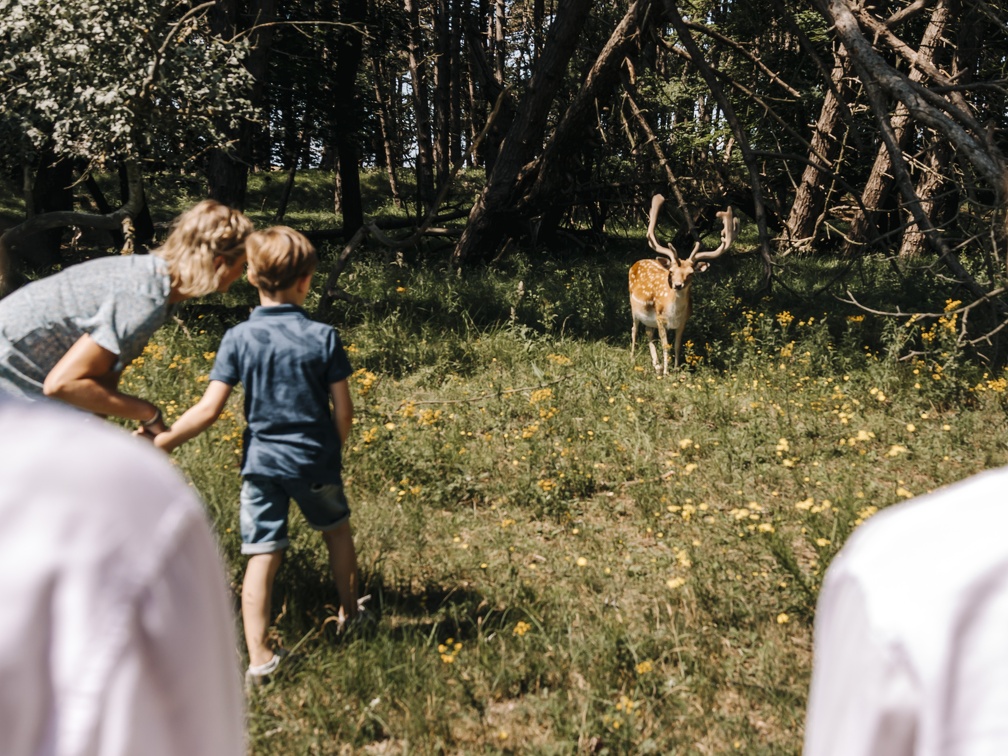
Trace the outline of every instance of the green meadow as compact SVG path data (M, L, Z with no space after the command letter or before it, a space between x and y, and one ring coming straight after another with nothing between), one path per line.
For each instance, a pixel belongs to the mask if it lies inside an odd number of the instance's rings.
M398 263L379 249L360 249L339 281L347 295L320 317L338 328L355 370L350 383L357 414L343 465L363 583L373 621L338 634L323 543L294 513L291 540L275 593L276 639L297 655L271 683L249 695L250 750L257 754L600 753L797 754L801 748L816 597L825 570L854 528L880 510L1008 461L1006 374L959 346L958 293L933 274L869 257L851 263L815 256L788 258L773 289L765 290L751 227L732 251L695 280L682 369L657 378L645 346L631 361L627 269L647 253L643 217L605 243L558 252L516 251L492 266L452 270L444 246L409 250ZM223 330L247 316L255 291L243 280L226 297L189 302L124 375L124 389L158 401L175 418L201 395ZM243 568L237 514L242 418L240 391L218 423L172 456L204 500L221 544L236 602ZM846 303L847 292L877 310L932 313L922 318L878 316ZM321 280L340 249L326 244L309 311L318 308ZM293 210L288 222L303 227L333 222Z

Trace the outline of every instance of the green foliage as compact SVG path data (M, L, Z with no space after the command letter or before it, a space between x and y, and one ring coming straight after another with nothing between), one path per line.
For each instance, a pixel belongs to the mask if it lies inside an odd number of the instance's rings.
M687 367L666 379L656 379L646 355L630 360L625 275L634 251L628 246L595 260L562 255L543 265L522 254L498 267L455 273L434 254L402 268L364 255L353 262L341 283L360 301L338 302L333 317L357 371L350 380L357 416L344 461L363 582L378 622L342 636L331 632L335 600L321 540L293 513L292 543L276 586L276 635L301 657L249 701L253 753L418 752L798 753L811 660L811 621L823 571L854 528L874 511L1008 460L1007 375L983 372L945 341L952 315L889 326L832 299L809 295L830 275L830 263L797 265L788 289L755 301L760 272L755 256L725 257L695 282ZM162 403L170 420L200 394L222 329L241 318L253 292L237 285L224 303L194 302L181 312L182 325L167 326L124 378L127 387ZM241 399L236 395L219 423L173 455L208 503L236 586L243 567L236 530ZM884 263L869 262L858 297L896 297ZM934 278L928 297L940 311L948 295Z
M245 51L243 42L224 42L211 34L199 17L190 17L187 6L170 0L112 0L83 3L0 1L0 38L5 40L4 58L0 66L0 127L26 158L50 150L58 155L78 157L97 163L116 157L144 157L174 163L221 139L221 127L251 114L244 94L251 82L240 61Z

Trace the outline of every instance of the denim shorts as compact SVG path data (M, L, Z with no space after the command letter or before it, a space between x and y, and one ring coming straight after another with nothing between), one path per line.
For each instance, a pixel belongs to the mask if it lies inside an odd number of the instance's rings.
M242 539L241 552L245 554L258 554L271 553L282 550L289 544L288 529L288 513L291 498L295 501L310 526L319 531L334 530L350 518L350 510L342 485L291 481L251 476L244 478L240 494L240 528Z

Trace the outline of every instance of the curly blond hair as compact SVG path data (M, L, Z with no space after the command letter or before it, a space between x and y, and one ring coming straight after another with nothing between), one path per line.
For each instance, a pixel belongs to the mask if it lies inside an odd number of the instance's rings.
M314 272L318 264L318 256L312 244L304 235L286 226L276 226L251 233L246 240L246 247L248 254L248 278L250 283L257 288L271 294L287 289L304 275Z
M202 296L216 291L226 270L215 265L215 258L221 255L231 266L245 251L245 239L254 230L251 221L242 213L213 200L203 200L182 214L175 220L164 244L152 252L167 261L173 287L184 297Z

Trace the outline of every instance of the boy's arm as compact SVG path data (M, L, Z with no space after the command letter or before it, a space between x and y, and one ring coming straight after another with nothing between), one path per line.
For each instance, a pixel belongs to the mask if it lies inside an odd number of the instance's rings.
M154 445L168 452L199 434L215 422L221 413L234 386L219 381L211 380L202 398L182 415L168 430L157 435L154 439Z
M348 380L344 380L330 384L330 393L334 406L334 420L341 444L345 444L351 428L353 417L353 406L350 394Z

